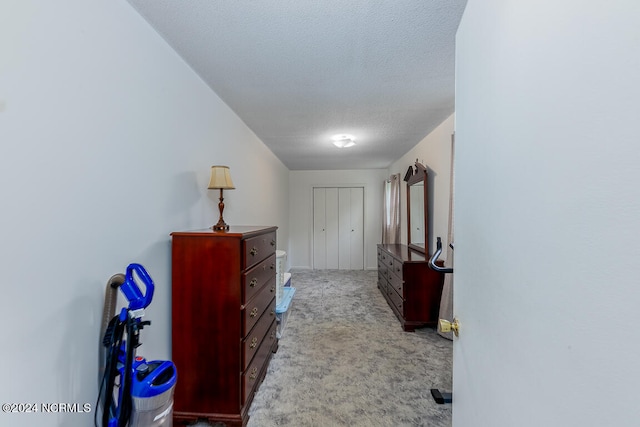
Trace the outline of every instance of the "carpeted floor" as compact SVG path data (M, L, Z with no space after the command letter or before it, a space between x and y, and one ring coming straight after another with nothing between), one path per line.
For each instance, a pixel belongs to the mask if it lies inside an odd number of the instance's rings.
M452 343L436 334L430 327L413 332L405 332L377 288L377 271L304 270L292 272L292 286L297 288L277 353L273 357L266 377L259 389L251 406L248 427L294 426L299 427L364 426L423 426L438 427L451 425L451 405L436 405L430 394L430 388L451 390L451 365Z

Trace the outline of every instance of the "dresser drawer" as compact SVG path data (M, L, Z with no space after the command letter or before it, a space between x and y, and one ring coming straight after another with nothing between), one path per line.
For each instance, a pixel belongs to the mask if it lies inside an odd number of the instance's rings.
M396 259L393 259L392 266L389 267L389 272L394 274L399 277L400 280L403 280L403 265L401 261Z
M390 287L391 287L401 296L403 296L403 280L395 274L391 273L387 274L387 275Z
M258 262L263 260L276 252L276 232L271 232L243 240L242 244L243 248L243 264L242 268L246 269L251 267Z
M248 366L257 352L263 340L268 338L272 343L276 335L276 330L273 326L274 318L267 313L263 313L264 318L260 320L243 341L242 346L242 371L246 370Z
M254 391L260 379L260 377L266 361L270 356L276 337L276 322L273 322L265 338L260 345L248 368L244 372L242 375L242 399L241 404L244 405L248 398Z
M378 284L386 286L387 280L386 276L383 271L378 270Z
M382 262L385 267L388 267L390 262L392 262L393 258L394 257L391 257L389 253L383 251L379 251L378 258L378 260Z
M388 269L386 265L380 259L378 262L378 271L386 278L388 273L387 272Z
M382 294L386 294L388 285L387 286L387 281L385 277L379 272L378 275L378 288L384 293Z
M265 284L276 276L276 272L275 267L276 257L274 252L274 254L248 271L242 274L243 303L248 302Z
M390 298L393 304L401 315L404 315L403 306L403 302L404 304L403 298L390 286L388 290L387 289L387 294Z
M242 320L242 336L245 337L262 316L263 313L275 319L275 276L271 281L264 286L255 297L246 304L242 306L242 312L241 316Z
M394 271L398 268L402 269L402 261L399 260L387 254L384 261L385 261L385 265L390 269L388 270Z

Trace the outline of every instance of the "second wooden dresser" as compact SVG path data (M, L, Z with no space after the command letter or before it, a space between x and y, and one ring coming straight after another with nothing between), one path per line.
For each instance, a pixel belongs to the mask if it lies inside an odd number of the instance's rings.
M440 302L443 284L443 275L429 268L427 259L425 255L414 251L402 244L378 244L377 254L378 258L378 287L401 324L405 331L413 331L417 327L436 324L438 319Z
M204 230L172 233L172 359L177 368L179 376L175 390L174 411L174 424L188 424L200 419L232 426L245 426L248 419L248 411L255 392L265 375L272 354L277 348L275 313L276 249L276 227L232 227L227 231Z

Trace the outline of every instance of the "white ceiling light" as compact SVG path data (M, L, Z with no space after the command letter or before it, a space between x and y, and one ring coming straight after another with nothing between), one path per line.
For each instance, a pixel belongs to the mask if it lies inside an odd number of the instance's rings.
M336 147L341 148L346 148L351 147L355 145L355 138L353 135L345 134L340 134L332 136L333 143Z

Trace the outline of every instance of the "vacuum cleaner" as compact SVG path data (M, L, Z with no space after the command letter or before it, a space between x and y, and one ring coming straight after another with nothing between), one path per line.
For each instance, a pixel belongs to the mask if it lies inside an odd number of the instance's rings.
M177 371L173 362L158 360L148 361L143 357L136 355L136 348L140 346L140 331L152 322L142 320L145 308L151 303L154 291L154 284L150 276L142 265L133 263L128 266L125 274L117 274L111 277L107 283L101 335L102 339L100 388L94 421L95 427L172 427L173 395L177 378ZM114 315L119 289L128 302L128 306L121 309L119 315ZM144 284L144 294L138 283Z

